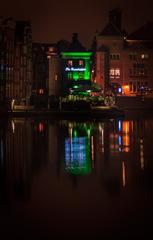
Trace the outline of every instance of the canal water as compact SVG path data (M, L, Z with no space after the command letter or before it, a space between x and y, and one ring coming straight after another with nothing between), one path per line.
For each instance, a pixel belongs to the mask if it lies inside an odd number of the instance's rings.
M31 118L27 119L21 118L0 120L0 239L26 239L55 239L59 237L72 239L86 237L96 239L99 237L109 238L120 237L143 237L145 240L149 234L152 234L153 220L153 117L133 117L122 119L111 119L88 121L81 121Z

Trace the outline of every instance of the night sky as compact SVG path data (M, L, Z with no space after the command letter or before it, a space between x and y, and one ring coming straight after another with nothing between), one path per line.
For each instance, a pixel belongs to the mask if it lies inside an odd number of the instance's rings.
M38 0L11 0L5 0L1 3L0 10L0 15L6 17L12 17L17 20L24 19L31 20L32 24L33 37L33 41L38 42L55 42L62 39L70 40L73 32L79 32L79 38L83 44L87 47L89 47L92 41L94 35L97 30L101 31L107 22L108 20L108 12L114 8L118 7L122 9L122 27L126 29L128 33L141 26L148 21L153 21L153 1L151 0L106 0L76 0L78 1L70 0Z

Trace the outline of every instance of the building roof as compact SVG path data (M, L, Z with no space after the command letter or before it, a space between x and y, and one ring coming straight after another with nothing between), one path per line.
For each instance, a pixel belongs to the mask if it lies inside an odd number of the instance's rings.
M78 34L77 33L73 33L72 40L72 41L68 47L65 51L66 52L86 52L87 51L85 47L82 45L78 39Z
M99 36L122 36L123 35L121 31L113 24L109 22L99 34Z
M153 42L153 22L147 22L147 23L132 33L128 36L127 40L142 40L146 41L144 40L148 41L152 40Z

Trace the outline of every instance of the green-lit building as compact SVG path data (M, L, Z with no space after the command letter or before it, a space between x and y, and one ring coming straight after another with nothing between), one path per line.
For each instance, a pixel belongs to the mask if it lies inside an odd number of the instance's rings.
M74 89L84 86L90 86L91 84L91 57L92 53L86 50L79 41L77 33L74 33L72 38L72 42L69 46L67 50L61 53L62 61L62 85L63 93L72 93Z

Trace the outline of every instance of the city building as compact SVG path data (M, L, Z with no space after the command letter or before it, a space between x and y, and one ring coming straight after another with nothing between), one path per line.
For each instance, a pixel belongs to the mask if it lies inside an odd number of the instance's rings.
M153 61L153 23L147 23L141 28L129 35L122 29L122 14L120 9L115 9L109 12L109 21L108 23L101 32L97 34L96 41L96 45L97 47L96 52L95 77L94 81L105 90L111 89L115 92L124 94L141 93L146 89L153 88L153 83L152 79L153 71L152 67Z
M62 93L62 84L61 67L61 59L59 54L58 53L58 48L54 46L55 47L51 46L53 47L49 47L48 52L49 69L49 73L48 90L50 100L55 100L55 98L60 96Z
M0 102L16 101L18 103L24 102L24 104L28 103L31 95L32 75L32 51L31 28L31 23L28 21L15 21L10 18L5 19L1 18L0 25Z
M63 93L70 93L76 88L81 87L79 86L91 85L91 57L92 53L91 52L86 50L79 41L77 33L74 33L72 38L72 42L69 46L65 51L61 53L62 63L62 80L63 78L62 85L62 89Z
M27 105L30 101L31 94L32 88L32 36L31 23L28 21L18 21L16 22L15 35L15 46L14 67L14 89L13 93L11 97L16 99L19 103L23 100Z
M153 22L149 22L128 36L126 40L126 47L125 49L127 52L126 60L125 65L125 75L127 79L128 80L124 83L129 87L130 92L136 92L145 91L149 89L153 89L153 78L152 80L153 72L153 67L152 69L153 63Z
M39 107L44 106L46 106L48 102L49 86L49 49L55 48L56 44L44 43L33 43L32 46L32 66L33 70L32 79L32 101L34 105Z
M4 103L5 99L8 98L13 95L14 71L14 51L15 31L15 22L10 18L5 19L2 17L1 16L0 23L0 102Z

